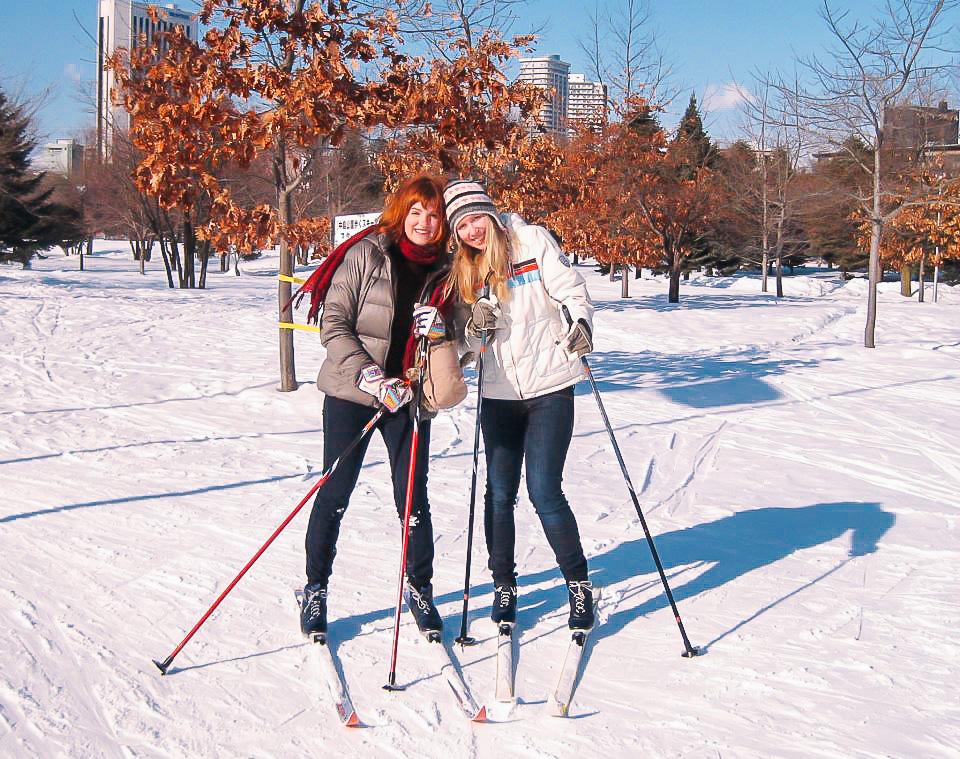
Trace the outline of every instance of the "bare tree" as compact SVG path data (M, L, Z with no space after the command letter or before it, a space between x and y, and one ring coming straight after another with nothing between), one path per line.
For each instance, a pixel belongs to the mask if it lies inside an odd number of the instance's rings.
M598 5L590 16L587 33L577 41L587 59L590 76L607 87L608 102L611 112L620 117L635 110L635 99L641 97L649 103L662 107L671 101L676 93L668 90L671 72L652 28L649 0L617 0L603 3L602 9Z
M761 268L761 292L768 292L768 278L771 262L775 272L777 297L783 297L782 273L784 253L787 248L795 248L802 243L795 233L808 196L816 191L806 179L802 165L807 156L806 133L796 111L775 101L780 92L771 85L769 76L757 76L757 94L744 99L742 107L745 119L744 127L751 147L756 150L756 166L755 181L743 181L744 177L733 175L729 189L734 201L747 208L756 208L759 212L759 264ZM792 91L798 88L795 80Z
M902 182L903 155L897 149L888 120L891 108L913 103L929 90L949 71L944 49L946 15L958 5L957 0L885 0L881 17L868 23L850 18L849 12L835 11L825 0L821 13L835 44L824 56L809 56L799 61L803 83L776 78L771 83L783 98L782 123L800 122L814 145L841 153L860 163L871 181L857 199L863 214L870 224L870 243L868 305L864 342L867 348L875 347L877 288L880 277L880 243L884 228L903 208L920 201L921 195L930 195L923 188L913 191ZM871 160L867 161L850 148L852 135L868 147Z

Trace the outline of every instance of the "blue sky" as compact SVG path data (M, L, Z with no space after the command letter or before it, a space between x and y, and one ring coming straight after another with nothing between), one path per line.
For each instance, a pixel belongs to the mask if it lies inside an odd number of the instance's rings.
M715 137L730 138L736 128L732 107L737 95L730 85L736 81L748 83L752 71L759 69L791 69L795 55L819 51L830 41L818 13L819 0L712 0L652 0L652 22L674 73L674 84L682 91L676 106L681 112L691 92L707 99L706 125ZM3 6L0 27L0 82L8 92L23 88L31 95L49 88L52 92L39 115L42 136L52 138L78 135L94 121L80 94L80 83L94 79L95 45L75 20L74 13L92 33L95 21L97 0L0 0ZM588 29L590 15L597 3L593 0L532 0L523 13L532 25L544 25L542 38L537 45L537 54L560 54L576 70L585 70L586 61L577 44L578 34ZM882 0L836 0L834 7L849 9L856 17L867 19L877 13ZM181 7L191 7L191 3L181 2Z

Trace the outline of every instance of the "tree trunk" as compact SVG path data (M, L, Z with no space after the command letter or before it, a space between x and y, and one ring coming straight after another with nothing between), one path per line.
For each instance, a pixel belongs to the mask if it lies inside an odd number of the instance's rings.
M172 270L169 256L167 250L165 238L161 236L159 240L161 254L164 266L169 288L173 290L174 284Z
M642 267L638 265L634 267L634 278L640 281L642 272Z
M864 337L864 345L868 348L875 348L875 332L877 313L877 289L879 281L879 256L880 238L882 230L881 222L875 216L871 223L871 232L868 279L868 297L867 318Z
M785 219L785 204L781 203L779 216L777 224L775 257L776 295L779 299L783 297L783 290L782 273L783 269L782 258L784 244L783 241L783 230Z
M938 260L935 265L933 285L933 302L936 303L938 302L938 293L939 281L940 269L939 256Z
M574 254L573 252L573 264L578 266L579 262L579 253L575 252Z
M191 222L189 218L184 218L183 227L184 268L186 271L188 287L192 289L196 287L195 265L196 253L196 238Z
M668 303L679 303L680 282L681 272L681 263L679 254L671 249L668 253L668 260L670 261L669 276Z
M622 271L621 282L621 298L629 298L629 267L625 266Z
M921 256L919 264L918 278L919 282L918 302L925 302L925 297L924 290L925 284L924 280L925 270L925 251L921 251Z
M169 240L170 248L170 254L174 265L174 269L177 273L178 287L183 290L186 287L184 271L185 267L181 261L179 243L171 227Z
M609 281L614 283L617 268L617 264L611 261L609 271Z
M293 330L279 328L279 353L281 380L280 391L285 392L294 391L298 387L295 370L295 360ZM292 321L291 299L292 295L291 282L278 280L278 307L279 321L284 322ZM282 234L280 238L280 274L290 277L293 275L293 260L286 236ZM279 190L278 197L279 222L284 226L290 223L292 216L292 198L288 192Z
M206 276L208 269L208 263L210 256L210 242L207 240L199 240L199 250L201 258L201 269L199 285L200 289L205 289L206 281Z
M910 298L912 295L911 268L909 264L903 264L900 269L901 281L901 295L904 297Z

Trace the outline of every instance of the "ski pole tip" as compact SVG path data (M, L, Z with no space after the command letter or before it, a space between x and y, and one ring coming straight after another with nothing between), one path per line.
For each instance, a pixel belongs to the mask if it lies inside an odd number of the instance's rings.
M161 662L157 660L152 660L153 662L160 671L161 675L166 675L169 667L173 660L169 658Z
M701 655L706 652L699 646L691 646L682 653L683 658L693 658Z
M465 636L460 636L455 639L455 642L461 645L461 647L470 646L476 645L477 641L474 637L463 635Z

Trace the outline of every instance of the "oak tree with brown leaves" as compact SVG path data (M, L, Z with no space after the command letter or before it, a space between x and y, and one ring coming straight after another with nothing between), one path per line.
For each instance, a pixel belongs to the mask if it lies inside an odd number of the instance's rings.
M281 275L292 275L294 250L315 245L329 235L329 221L321 216L295 218L293 197L309 178L319 155L338 145L351 130L422 130L449 166L465 144L480 140L492 146L503 132L513 95L500 66L515 49L492 32L470 43L455 37L445 44L451 55L428 60L406 54L396 13L378 8L358 12L350 2L242 0L203 0L199 18L207 30L200 41L190 40L178 27L158 38L153 46L139 46L114 60L124 105L131 114L131 139L144 155L134 174L139 188L158 198L162 208L190 209L208 202L210 218L197 232L218 251L233 246L241 251L279 244ZM245 167L262 155L269 156L275 191L273 204L243 205L225 176L230 166ZM280 329L281 390L296 390L292 332ZM278 285L279 320L289 321L290 282L281 280Z

